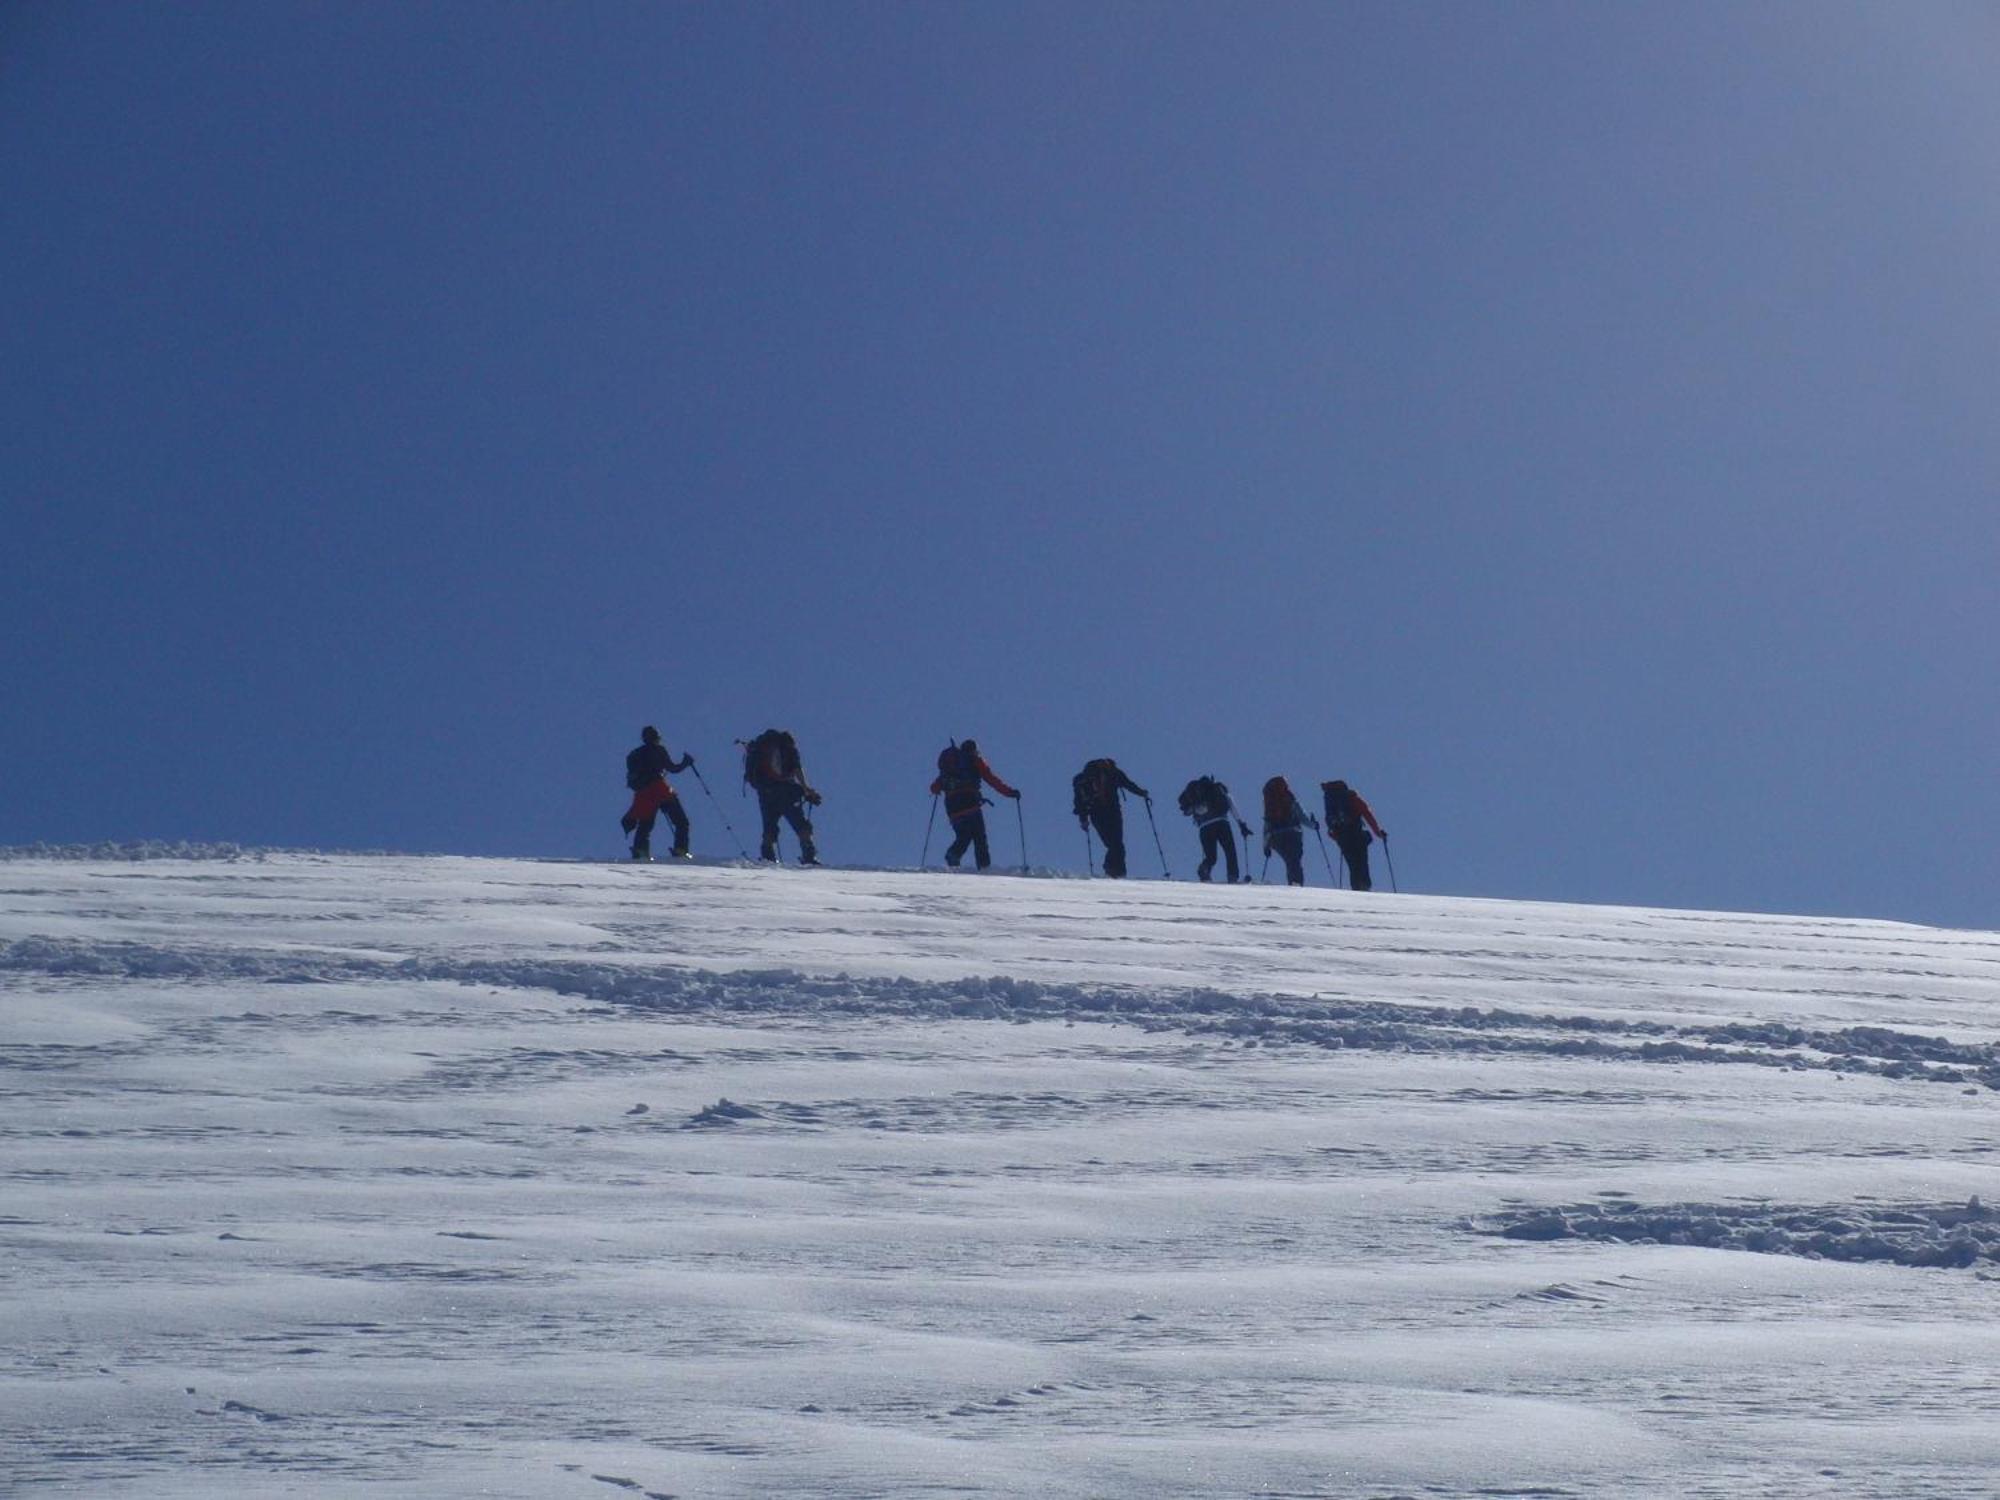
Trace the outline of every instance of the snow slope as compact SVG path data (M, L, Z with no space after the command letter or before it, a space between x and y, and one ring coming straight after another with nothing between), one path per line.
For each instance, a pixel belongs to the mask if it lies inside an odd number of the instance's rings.
M175 850L173 858L0 860L0 1171L0 1493L110 1496L1989 1495L2000 1454L2000 1231L1980 1199L2000 1199L2000 936L1889 924L1136 882Z

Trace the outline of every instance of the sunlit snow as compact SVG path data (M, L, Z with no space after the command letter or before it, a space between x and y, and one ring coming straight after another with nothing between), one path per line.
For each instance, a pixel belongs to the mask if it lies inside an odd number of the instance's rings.
M25 853L0 861L0 1172L0 1492L106 1496L1006 1496L1987 1495L2000 1468L2000 1176L2000 935L1865 922L1136 881L297 854L191 848L139 859Z

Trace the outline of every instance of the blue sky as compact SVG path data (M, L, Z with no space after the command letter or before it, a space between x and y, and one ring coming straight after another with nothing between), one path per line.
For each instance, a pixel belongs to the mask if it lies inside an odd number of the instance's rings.
M774 723L799 733L833 861L914 862L937 748L970 733L1023 789L1034 862L1082 867L1067 778L1102 753L1155 789L1176 874L1194 862L1171 792L1206 769L1248 794L1269 774L1354 781L1389 825L1406 886L1453 892L1995 923L2000 373L2000 19L1983 5L1263 5L15 4L0 19L0 482L8 560L0 842L154 838L513 854L616 854L622 756L647 721L696 754L741 834L731 741ZM698 786L686 783L699 849L732 852Z

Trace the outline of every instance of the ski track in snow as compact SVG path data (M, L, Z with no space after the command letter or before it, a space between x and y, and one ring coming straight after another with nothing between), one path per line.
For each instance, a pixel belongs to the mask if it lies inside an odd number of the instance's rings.
M1994 1197L2000 1121L2000 936L1892 924L1184 885L296 854L179 847L104 859L22 850L0 860L0 1140L2 1489L5 1493L415 1495L1987 1495L2000 1449L2000 1336L1989 1316L2000 1237L1971 1200Z

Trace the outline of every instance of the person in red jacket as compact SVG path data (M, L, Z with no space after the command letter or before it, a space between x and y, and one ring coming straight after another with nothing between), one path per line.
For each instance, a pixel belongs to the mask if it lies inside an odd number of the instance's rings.
M944 855L946 864L957 869L968 847L972 849L978 870L986 870L991 861L983 808L988 803L981 790L982 782L1005 797L1019 800L1020 793L997 777L981 756L975 741L969 739L949 745L938 757L938 774L929 787L934 796L941 793L956 837Z
M1348 870L1350 887L1357 892L1372 889L1368 851L1372 840L1369 830L1386 842L1387 836L1368 803L1342 779L1322 783L1327 831L1333 836L1341 851Z

